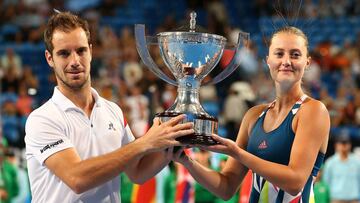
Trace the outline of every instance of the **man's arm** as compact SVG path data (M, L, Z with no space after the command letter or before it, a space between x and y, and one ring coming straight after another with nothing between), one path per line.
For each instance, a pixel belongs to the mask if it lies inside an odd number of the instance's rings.
M136 183L141 184L143 183L155 175L167 165L168 165L170 161L171 161L173 156L172 151L172 150L167 149L169 150L165 150L157 152L146 154L135 161L125 170L126 173L131 180ZM154 123L152 127L144 136L147 136L148 133L153 134L153 130L160 126L160 122L159 119L154 119Z
M160 171L167 165L168 165L171 160L171 158L168 154L170 153L164 151L162 152L156 152L144 155L141 159L138 159L135 164L126 168L125 172L131 180L133 182L138 184L142 184L152 177L154 176Z
M135 162L139 162L139 164L134 164L139 168L144 162L140 160L145 154L163 150L171 146L181 145L175 138L185 135L193 133L192 123L178 124L184 117L182 116L178 116L160 125L154 126L142 137L128 144L113 152L85 160L81 160L78 154L74 148L69 148L55 153L45 160L45 164L51 171L71 188L75 192L79 194L104 183L119 175L122 171L130 171ZM148 177L161 168L153 166L148 169L143 176ZM131 180L143 180L140 174L140 178L132 172L129 172Z

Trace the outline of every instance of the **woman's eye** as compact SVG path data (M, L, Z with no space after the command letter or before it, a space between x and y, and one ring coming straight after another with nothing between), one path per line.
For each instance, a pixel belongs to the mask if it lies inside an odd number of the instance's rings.
M298 58L302 55L299 53L294 53L293 52L292 57L297 58Z
M280 57L283 56L283 53L279 52L276 52L275 55L276 56Z

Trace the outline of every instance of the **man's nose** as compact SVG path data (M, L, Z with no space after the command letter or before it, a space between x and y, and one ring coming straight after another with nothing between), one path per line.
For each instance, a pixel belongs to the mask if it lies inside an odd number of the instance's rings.
M70 61L71 65L72 66L76 67L79 66L80 56L75 52L76 53L72 53L71 56L71 63Z

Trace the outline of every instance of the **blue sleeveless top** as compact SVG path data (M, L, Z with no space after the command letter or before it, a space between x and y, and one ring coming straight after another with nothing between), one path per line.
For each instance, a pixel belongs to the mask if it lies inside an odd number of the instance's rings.
M262 112L255 124L250 135L247 147L248 152L268 161L285 165L288 165L293 142L295 137L295 134L292 129L292 123L293 119L303 102L308 97L304 94L300 100L296 102L280 126L270 132L266 133L263 128L264 119L267 112L274 102ZM249 203L265 202L278 203L300 202L305 203L314 202L313 187L313 176L316 176L323 162L325 154L319 152L311 174L308 179L302 191L295 196L292 196L254 172L253 175L252 188Z

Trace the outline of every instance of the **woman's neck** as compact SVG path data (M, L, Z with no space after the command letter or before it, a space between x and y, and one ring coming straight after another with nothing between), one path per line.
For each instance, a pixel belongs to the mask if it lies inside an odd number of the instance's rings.
M279 112L282 108L286 108L290 106L293 106L295 102L297 102L304 94L304 93L301 88L302 87L294 86L291 88L287 89L287 90L276 87L276 102L274 108L279 110Z

